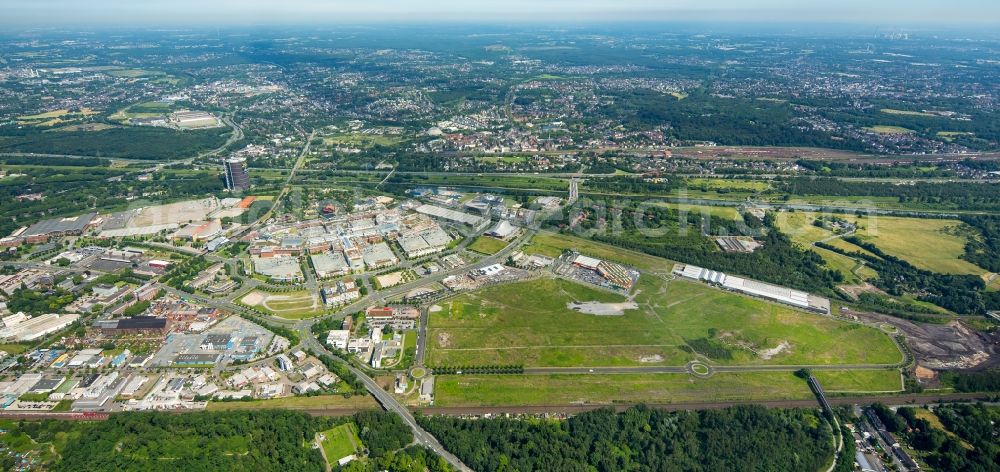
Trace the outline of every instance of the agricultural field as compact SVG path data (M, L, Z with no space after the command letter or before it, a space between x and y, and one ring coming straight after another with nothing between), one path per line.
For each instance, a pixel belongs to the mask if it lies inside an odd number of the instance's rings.
M986 291L1000 291L1000 275L994 274L985 274L983 279L987 282Z
M685 374L579 374L480 376L472 375L438 376L436 380L435 406L499 406L634 403L695 403L727 401L801 400L815 398L806 383L791 372L721 372L704 379ZM813 372L828 392L876 392L901 390L899 371L875 370L871 371L819 371Z
M255 289L240 299L241 303L248 306L261 308L275 316L290 319L299 319L308 318L320 315L325 312L325 306L316 294L302 291L271 293Z
M698 357L717 364L736 365L788 364L796 365L891 364L901 361L901 353L886 335L874 329L797 311L791 308L726 292L696 282L670 280L644 273L634 296L639 309L626 309L622 316L598 316L585 314L566 307L570 301L611 303L624 302L624 297L561 279L544 279L489 288L454 298L430 317L428 332L428 365L459 365L520 364L533 367L657 365L681 365Z
M858 227L857 236L874 244L886 253L903 259L919 268L941 273L982 275L985 270L961 258L969 237L976 236L958 220L907 218L903 217L875 216L859 218L852 215L837 215L837 217L856 223ZM832 232L812 225L818 214L811 212L782 212L777 219L780 230L805 248L811 246L813 242L824 240L829 244L851 251L866 251L849 243L836 239L826 240L834 236Z
M960 258L972 230L965 228L961 222L954 220L904 218L894 217L880 217L874 222L878 225L869 225L860 230L858 234L863 239L868 240L887 253L902 258L917 267L936 272L958 274L984 274L985 270Z
M866 130L873 133L880 134L907 134L915 132L907 128L897 126L879 125L863 128Z
M962 136L974 136L974 133L968 132L943 131L942 131L936 133L936 136L945 140L946 141L951 142L956 138Z
M343 458L353 454L364 446L358 436L357 426L353 422L340 425L329 430L318 433L324 438L321 443L324 454L328 462L333 464Z
M729 220L742 220L742 216L736 207L731 206L711 205L696 205L680 203L662 202L655 205L679 211L686 211L693 214L707 214Z
M52 127L67 122L71 122L83 118L99 114L99 112L88 108L77 110L61 109L32 115L28 115L17 117L17 124L44 127Z
M126 68L114 66L100 67L102 72L112 77L130 79L137 79L142 78L146 82L156 84L164 84L177 85L185 81L184 78L172 75L162 71L134 68Z
M120 110L109 116L108 119L114 121L125 121L129 119L149 118L153 118L167 115L174 110L173 105L169 103L153 101L135 104Z
M486 255L493 255L505 248L509 244L505 241L487 236L479 236L473 243L468 246L468 249L475 252Z

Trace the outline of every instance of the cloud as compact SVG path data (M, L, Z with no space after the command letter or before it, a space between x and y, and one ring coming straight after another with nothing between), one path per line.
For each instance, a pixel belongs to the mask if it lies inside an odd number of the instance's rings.
M155 0L5 0L0 23L8 26L79 25L217 24L222 25L310 22L496 22L539 21L550 22L665 21L714 21L843 22L884 24L923 23L963 23L1000 24L1000 3L992 0L953 0L946 3L933 0L532 0Z

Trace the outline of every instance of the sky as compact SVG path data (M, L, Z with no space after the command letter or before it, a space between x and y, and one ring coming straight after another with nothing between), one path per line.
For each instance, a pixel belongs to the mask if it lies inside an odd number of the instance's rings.
M0 23L3 27L76 26L215 25L222 26L309 23L507 22L584 23L641 21L646 22L776 22L799 23L847 23L892 26L911 25L1000 25L1000 0L352 0L2 0Z

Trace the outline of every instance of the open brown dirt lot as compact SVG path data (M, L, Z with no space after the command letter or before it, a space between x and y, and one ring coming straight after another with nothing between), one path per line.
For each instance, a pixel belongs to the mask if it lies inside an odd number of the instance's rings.
M1000 365L1000 333L984 333L973 329L958 321L952 321L946 324L919 323L881 314L851 312L855 315L867 321L874 321L893 325L905 335L906 341L916 359L918 365L929 369L940 370L973 369L978 370Z

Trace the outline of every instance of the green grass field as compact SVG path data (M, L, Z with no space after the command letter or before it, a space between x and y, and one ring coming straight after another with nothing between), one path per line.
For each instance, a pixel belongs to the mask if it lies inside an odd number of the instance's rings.
M557 258L564 250L571 249L590 256L626 264L641 270L657 274L667 274L672 270L674 262L642 253L608 245L577 237L549 232L538 232L532 238L529 244L524 247L523 252L527 254L538 254Z
M731 206L700 205L666 202L660 202L655 205L676 210L681 210L696 214L706 214L729 220L742 220L742 216L736 208Z
M480 236L472 243L468 247L469 250L486 255L492 255L500 251L508 245L508 242L498 239L486 236Z
M971 229L966 229L960 221L943 219L928 219L882 216L874 216L861 218L851 215L836 216L858 224L857 236L874 244L886 253L903 259L919 268L944 273L982 275L986 270L960 258L964 253L964 247L970 236ZM809 247L814 242L833 236L833 232L811 225L819 214L812 212L781 212L777 218L779 229L803 247ZM826 243L851 251L868 252L838 238ZM837 264L827 259L829 265Z
M989 276L983 278L987 283L987 288L986 286L987 291L1000 291L1000 276L995 277L991 281Z
M322 447L329 463L333 464L342 458L353 454L363 447L360 439L358 435L357 427L353 422L340 425L329 430L319 433L326 437L322 442Z
M879 217L858 233L861 238L869 240L885 252L901 258L920 268L943 273L980 275L987 271L958 257L963 254L968 237L961 228L963 224L956 220L924 219L893 217Z
M956 138L962 136L974 136L974 133L968 132L946 131L941 131L936 133L936 136L950 142Z
M901 373L896 369L887 369L883 370L821 370L813 371L813 375L818 379L827 393L861 393L884 392L900 392L904 388Z
M439 376L436 381L435 406L498 406L631 403L690 403L720 401L747 401L777 399L808 399L812 395L806 383L790 373L780 372L760 373L719 373L707 379L698 379L686 374L546 375L470 376Z
M722 401L749 401L807 399L815 398L805 382L791 372L724 372L703 380L686 374L584 374L580 375L438 376L436 382L435 406L498 406L631 403L692 403ZM876 370L872 371L818 371L814 373L828 392L866 392L897 391L901 389L899 372L894 370Z
M31 346L26 344L12 343L2 343L0 346L0 350L12 355L17 355L23 353Z
M545 279L494 287L457 297L445 305L446 309L430 314L427 361L429 365L469 365L522 363L527 366L581 366L682 365L696 357L690 351L709 354L696 339L724 347L729 354L725 356L713 355L713 361L719 364L742 365L778 364L793 365L888 364L900 361L902 355L886 335L872 328L847 323L715 289L703 284L680 280L668 281L645 273L640 279L635 300L640 308L626 311L623 316L597 316L580 313L565 306L570 301L622 302L623 297L569 281Z

